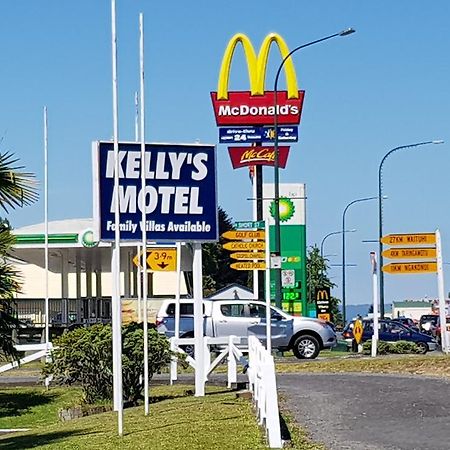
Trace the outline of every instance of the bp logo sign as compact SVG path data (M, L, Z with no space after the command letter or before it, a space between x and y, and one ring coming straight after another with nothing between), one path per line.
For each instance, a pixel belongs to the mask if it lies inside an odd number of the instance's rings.
M279 200L279 214L281 222L286 222L290 220L294 215L295 211L295 207L293 201L286 197L281 197ZM276 208L276 202L272 201L270 205L270 214L274 219Z
M94 240L94 233L93 231L89 229L90 230L86 230L79 235L79 240L82 246L88 248L90 248L97 247L99 242Z

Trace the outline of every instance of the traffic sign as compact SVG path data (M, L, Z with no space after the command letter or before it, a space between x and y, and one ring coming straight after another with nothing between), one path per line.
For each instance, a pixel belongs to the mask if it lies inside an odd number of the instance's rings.
M236 262L236 263L229 264L231 268L237 270L265 270L266 266L265 262Z
M413 234L390 234L382 237L381 240L382 243L388 245L400 246L411 245L430 245L436 243L436 238L435 233L417 233Z
M265 223L263 219L259 221L245 221L235 222L234 227L238 229L255 229L262 228L262 230L265 226Z
M236 253L232 253L231 252L230 257L237 260L252 260L265 259L265 253L263 252L238 252Z
M386 265L382 267L383 272L394 274L406 274L429 273L433 273L437 272L437 262L406 262L404 263L393 263Z
M357 344L360 344L362 340L363 334L363 324L361 320L357 319L356 321L355 319L353 330L352 330L354 338Z
M231 241L231 242L224 243L223 248L227 250L237 251L244 250L264 250L266 247L265 242L263 241L246 242L242 241Z
M251 231L247 230L243 231L231 230L233 231L228 231L220 235L224 238L229 239L265 239L265 231L261 230L257 231Z
M415 248L390 248L382 252L383 257L390 259L418 259L437 258L437 252L435 248L430 247L426 247L422 248L417 247Z
M176 271L177 255L176 249L172 248L160 248L154 249L147 250L147 257L146 261L147 265L147 270L156 271L162 271L167 272ZM133 262L136 266L141 267L141 258L142 252L133 258Z

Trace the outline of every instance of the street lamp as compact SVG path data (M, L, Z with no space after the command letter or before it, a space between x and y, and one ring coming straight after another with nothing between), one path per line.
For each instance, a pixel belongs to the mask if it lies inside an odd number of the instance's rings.
M369 197L361 198L354 200L347 205L344 210L342 216L342 228L343 232L342 233L342 299L343 317L343 321L345 325L346 319L346 273L345 250L345 218L346 214L349 207L356 203L377 199L379 197L373 196L375 197Z
M418 143L401 146L394 148L387 152L380 162L378 172L378 210L379 232L379 266L382 270L383 264L383 257L382 253L383 249L383 245L381 241L383 234L383 214L382 201L384 197L382 195L382 170L385 160L393 153L399 150L418 147L423 145L434 144L441 144L445 142L442 140L431 140L433 141L420 142ZM385 311L384 292L384 272L380 269L379 273L380 293L380 317L384 318Z
M350 230L341 230L332 232L325 235L321 242L320 250L320 254L322 258L324 257L323 252L323 248L325 240L329 237L333 235L350 232L356 232L356 229L352 229Z
M276 256L281 256L281 230L280 223L279 202L280 198L279 191L279 159L278 136L278 105L277 100L279 76L286 61L290 58L292 54L302 49L335 37L350 35L356 31L352 28L349 28L342 31L308 43L297 47L290 51L286 57L285 56L278 68L275 79L274 86L274 130L275 134L274 145L274 198L275 206L274 211L275 233L275 247L274 252ZM281 307L282 303L281 294L281 264L275 273L275 303L277 307Z

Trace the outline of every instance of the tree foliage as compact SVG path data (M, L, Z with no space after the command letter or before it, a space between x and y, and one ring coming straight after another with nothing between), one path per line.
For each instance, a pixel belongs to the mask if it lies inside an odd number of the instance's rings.
M64 334L54 342L54 349L52 353L52 361L46 364L43 373L46 376L52 375L55 383L62 385L80 384L83 391L85 403L94 403L99 401L112 399L113 389L113 377L112 330L111 325L98 324L85 328L79 328ZM142 398L143 384L142 375L144 370L143 363L143 351L144 343L142 325L132 323L122 327L122 359L124 400L134 405ZM149 363L149 379L170 362L172 356L169 341L155 330L151 328L148 333Z
M327 259L321 256L319 248L315 245L308 249L307 256L307 290L308 302L314 303L314 293L317 287L327 287L331 289L336 286L329 278L327 273L329 268ZM332 321L336 323L342 323L342 316L339 310L339 306L340 300L337 298L332 296L330 300Z
M245 286L250 286L249 271L237 271L230 268L230 264L235 261L230 258L230 252L223 248L223 244L227 241L220 236L225 232L233 229L233 224L232 220L223 209L219 207L218 213L219 221L219 231L220 237L218 243L210 243L203 245L203 279L204 295L206 296L232 283L238 283Z

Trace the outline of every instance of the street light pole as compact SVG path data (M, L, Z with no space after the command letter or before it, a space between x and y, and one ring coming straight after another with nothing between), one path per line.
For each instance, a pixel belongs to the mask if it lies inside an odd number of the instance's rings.
M346 320L346 264L345 257L346 259L345 248L345 219L347 211L349 207L356 203L377 199L379 197L373 196L375 197L367 197L354 200L347 205L344 210L342 216L342 276L342 303L343 321L345 326Z
M281 256L281 230L280 223L279 202L280 198L279 191L279 159L278 136L278 104L277 100L279 76L286 61L290 58L292 54L302 49L338 36L346 36L355 32L354 28L349 28L342 31L308 43L297 47L290 51L286 57L282 61L278 68L275 79L274 86L274 130L275 134L274 145L274 200L275 206L274 211L275 233L275 247L274 252L276 256ZM275 272L275 302L276 306L281 308L282 304L281 287L281 265Z
M357 229L352 229L350 230L341 230L332 232L325 235L321 242L320 250L320 254L322 258L324 257L323 252L323 248L325 240L329 237L333 235L342 234L340 233L355 232L356 230Z
M393 153L399 150L417 147L430 144L441 144L445 142L442 140L431 140L433 141L428 141L396 147L387 152L380 162L378 170L378 211L379 233L379 265L380 269L379 273L380 293L380 317L384 319L385 311L384 288L384 272L382 271L383 263L383 245L381 241L383 234L383 206L382 202L383 198L382 191L382 170L385 160Z

